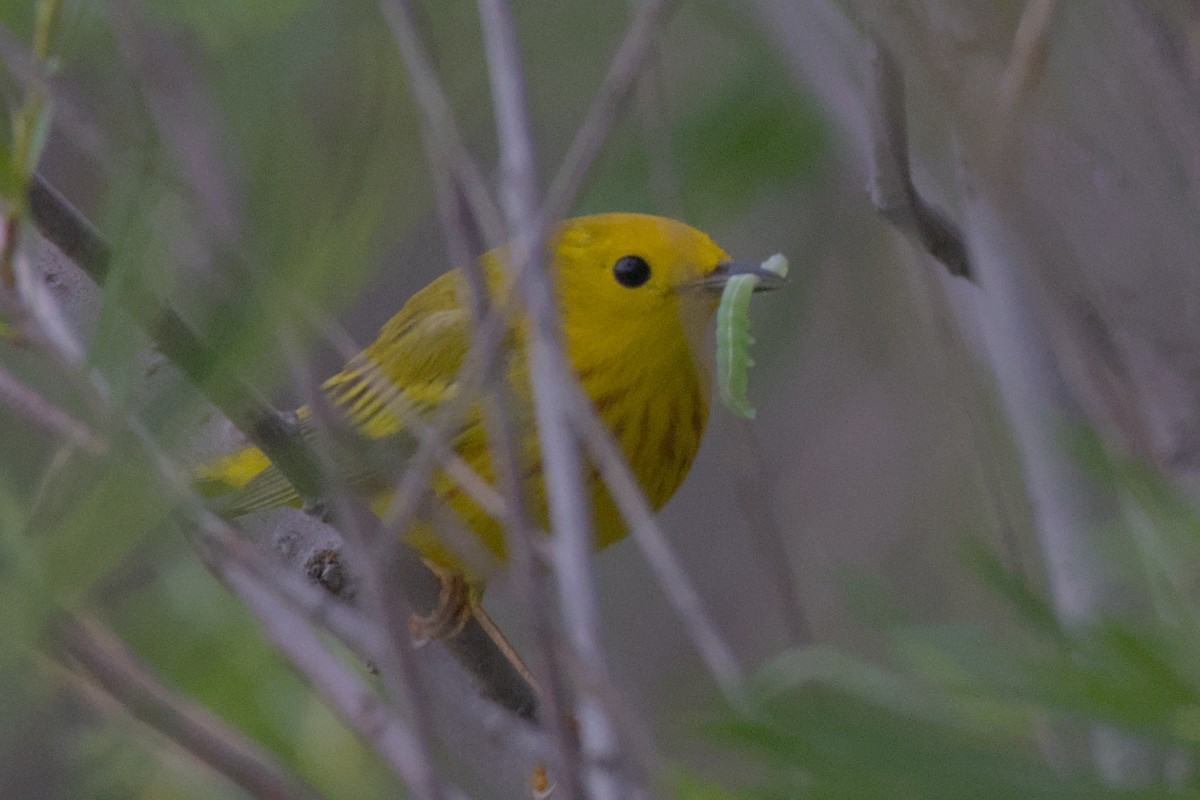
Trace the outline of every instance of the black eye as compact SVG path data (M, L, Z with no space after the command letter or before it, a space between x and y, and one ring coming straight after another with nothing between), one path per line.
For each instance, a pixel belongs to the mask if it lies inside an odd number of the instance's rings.
M618 283L628 288L636 288L646 283L650 277L650 267L644 259L635 255L628 255L619 259L614 266L613 273Z

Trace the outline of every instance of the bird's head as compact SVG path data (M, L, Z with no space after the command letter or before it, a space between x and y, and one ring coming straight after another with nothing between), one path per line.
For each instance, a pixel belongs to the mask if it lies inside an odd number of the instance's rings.
M718 305L726 281L735 274L759 274L762 290L782 285L781 278L754 265L733 261L707 234L673 219L643 214L613 213L579 217L562 222L548 240L548 254L554 267L568 345L577 364L642 353L647 360L654 361L656 354L676 355L681 344L697 351Z

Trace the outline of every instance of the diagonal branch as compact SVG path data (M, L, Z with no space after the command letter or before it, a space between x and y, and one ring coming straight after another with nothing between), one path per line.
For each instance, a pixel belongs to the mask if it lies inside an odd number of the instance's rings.
M651 509L616 442L595 414L590 402L579 393L572 410L575 423L581 431L590 454L629 528L631 535L654 573L666 597L678 615L711 676L730 702L737 704L743 697L743 676L732 649L718 631L701 598L655 520Z
M871 40L868 87L866 95L871 137L869 190L876 210L903 234L943 264L951 275L974 279L962 235L944 213L927 203L917 190L911 176L904 87L900 69L891 53L876 40Z
M85 424L72 416L0 366L0 404L10 407L38 426L62 437L74 445L94 455L103 454L108 448L108 443Z
M547 194L541 213L543 219L555 220L566 214L582 187L601 150L629 99L666 21L675 5L675 0L643 0L626 34L613 57L609 68L563 160Z
M84 617L67 620L60 630L66 652L86 675L118 701L134 716L174 741L184 749L253 796L262 800L319 800L323 795L297 775L292 774L256 743L188 698L169 688L112 633L96 620Z
M409 0L380 0L380 10L388 23L411 81L424 122L432 134L429 140L439 151L439 161L452 171L464 199L482 230L485 239L492 247L504 240L504 219L489 191L481 170L464 145L450 103L441 87L436 71L420 39Z
M389 707L336 657L326 649L317 634L291 606L268 591L257 580L234 567L225 567L223 581L254 613L268 638L330 703L343 719L380 752L392 768L421 798L442 797L432 777L432 766L425 757L418 737L406 727Z
M262 395L247 384L231 376L223 376L217 381L211 380L221 357L202 341L176 311L163 303L144 285L131 283L122 289L127 309L136 321L151 337L158 349L173 363L257 446L281 469L304 499L311 503L319 502L323 494L320 463L303 438L295 421L272 407ZM35 175L29 189L30 209L34 223L45 237L57 246L100 286L106 281L112 248L96 228L40 175Z

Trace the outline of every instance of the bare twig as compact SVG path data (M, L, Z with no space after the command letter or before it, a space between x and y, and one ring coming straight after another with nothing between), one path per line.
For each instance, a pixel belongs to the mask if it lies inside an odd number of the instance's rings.
M743 677L735 657L706 610L702 600L656 522L652 511L611 434L600 421L585 398L578 395L572 413L576 424L581 431L590 454L630 530L631 534L657 578L660 586L683 623L691 640L716 683L730 702L739 703L743 695Z
M214 102L185 57L178 42L170 42L163 32L153 28L138 0L118 0L109 5L109 20L121 53L169 152L177 161L203 212L195 217L220 247L236 251L240 237L239 231L241 212L225 162L229 148L214 123L219 119Z
M785 544L785 536L772 512L771 501L775 494L772 490L772 478L763 459L762 445L754 434L754 427L743 419L739 438L740 460L737 490L739 503L747 520L752 539L757 543L763 565L772 578L778 597L784 624L793 646L813 645L814 639L795 581L794 572Z
M873 38L869 45L870 66L867 76L866 96L871 128L870 187L873 204L897 229L942 263L950 274L975 279L961 231L938 212L926 204L915 188L911 173L904 83L899 64L878 39ZM983 399L980 387L968 376L967 396L963 401L988 502L995 516L1001 540L1013 569L1024 573L1015 526L999 493L1000 478L988 453L993 449L991 437L967 405L972 402L977 409ZM946 359L953 358L954 354L946 353Z
M564 776L564 790L570 796L577 783L570 757L573 737L566 711L565 697L542 575L534 562L532 540L536 528L525 507L523 471L518 463L517 437L508 408L507 385L496 376L488 363L496 357L493 352L477 363L475 371L467 364L459 374L460 397L472 398L477 393L464 390L478 376L484 394L482 405L497 474L508 500L509 515L504 520L516 581L522 592L540 655L544 709L537 715L555 734L557 776ZM481 210L491 211L488 204L470 199L481 192L455 164L464 160L448 152L443 134L457 129L435 73L425 57L406 2L382 3L416 88L424 121L422 131L427 157L435 173L442 227L452 263L460 264L467 282L474 325L473 349L481 342L498 342L503 338L503 327L497 334L487 332L494 319L507 319L507 310L493 305L486 279L476 259L487 248L486 241L497 238L494 228L489 238L489 220L480 217ZM412 497L417 483L409 482L409 491L397 491L397 497ZM414 508L412 501L399 501L394 507ZM475 618L464 632L473 629Z
M574 739L558 655L545 579L535 556L534 541L541 536L527 506L526 487L520 462L519 439L511 411L510 388L502 376L494 375L487 383L483 410L490 450L499 480L512 513L505 521L507 549L511 555L515 583L519 586L538 651L542 681L539 693L544 709L539 717L547 729L554 733L557 774L569 772ZM434 147L427 145L428 155L438 174L438 196L443 230L452 261L462 264L472 295L472 318L477 330L493 306L485 274L477 259L484 247L477 220L472 215L452 172ZM487 627L487 620L480 620Z
M421 580L429 571L413 551L388 533L366 505L350 494L350 488L342 477L334 473L331 479L334 483L329 510L341 533L352 564L356 567L359 606L372 618L382 622L387 635L376 664L388 693L402 700L410 711L412 735L412 786L421 796L435 800L442 800L446 793L432 759L432 718L422 680L413 663L409 624L413 611L401 589L412 580ZM330 433L338 425L336 413L312 376L300 350L289 335L286 347L296 384L309 398L308 404L317 432L315 444L327 463L333 461L333 444Z
M0 403L7 406L44 429L61 436L74 445L92 454L103 454L108 448L107 442L83 423L53 404L39 393L0 366Z
M943 213L926 203L913 184L909 159L905 97L901 72L893 57L881 43L873 39L870 48L870 67L867 96L868 113L871 124L870 192L874 206L890 223L941 262L952 275L971 278L971 269L961 234Z
M1000 147L1011 134L1011 129L1020 103L1027 94L1044 67L1048 48L1047 37L1057 0L1030 0L1022 12L1014 38L1011 54L1002 76L999 88L999 109L996 116L997 122L994 135Z
M491 196L482 172L463 144L450 104L440 85L435 69L422 44L409 0L380 0L380 8L392 32L412 83L425 124L431 127L431 142L439 148L440 161L453 171L455 181L490 246L498 245L505 238L503 216Z
M480 0L479 5L500 148L503 178L502 205L511 239L512 264L519 270L520 285L530 323L526 352L534 398L543 474L554 535L553 562L566 631L581 658L602 670L604 661L599 635L599 614L590 559L592 548L592 521L581 461L569 417L571 374L561 336L553 279L543 266L543 234L536 230L537 186L532 137L529 126L524 84L511 12L505 0ZM585 694L579 701L580 739L586 754L600 763L610 760L616 745L615 733L601 706ZM591 771L590 792L597 798L615 797L614 781L600 769ZM584 796L569 758L562 786L567 798Z
M1097 547L1096 532L1116 522L1119 512L1118 498L1100 486L1061 444L1061 431L1074 424L1083 425L1084 416L1065 383L1040 320L1035 316L1036 294L1029 271L1033 260L1019 231L1029 229L1012 221L1021 217L1017 209L1004 206L983 188L964 176L967 217L966 229L973 261L987 299L982 319L993 370L1024 463L1026 487L1034 513L1036 534L1056 615L1067 629L1085 629L1118 610L1123 600L1110 565ZM1138 785L1152 779L1153 759L1147 757L1146 744L1104 726L1092 730L1094 760L1103 777L1117 785Z
M493 486L470 464L452 448L453 426L447 426L448 419L439 420L439 424L431 424L399 393L389 393L383 402L389 411L404 422L405 433L411 432L424 448L428 448L436 466L441 468L479 507L495 519L507 524L515 512L510 506L510 500ZM307 315L317 329L347 362L360 354L360 349L337 322L319 309L309 309ZM365 379L375 382L380 386L387 386L391 380L376 363L362 364Z
M1126 33L1124 44L1132 54L1131 62L1139 73L1140 83L1150 94L1149 98L1158 117L1160 126L1179 155L1180 163L1187 180L1188 196L1194 208L1200 207L1200 132L1200 93L1171 54L1172 49L1168 43L1174 33L1158 16L1153 4L1125 0L1105 10L1113 17L1115 29Z
M674 0L643 0L626 34L613 57L608 70L571 144L547 193L540 215L541 220L555 220L567 213L574 199L582 188L591 169L628 99L665 22L674 6Z
M665 764L664 760L656 745L648 720L640 713L641 709L622 692L609 675L600 674L578 658L574 652L568 652L563 656L564 665L570 672L575 682L602 701L621 740L623 768L634 770L633 781L649 783L662 774ZM634 797L639 796L640 786L629 786Z
M422 755L418 739L389 707L339 660L323 646L316 633L291 606L263 588L257 580L235 567L225 566L222 574L228 586L254 612L268 638L330 703L340 716L383 756L399 776L421 797L439 797L429 780L429 765Z
M174 741L186 750L253 796L262 800L319 800L323 795L301 778L288 770L258 745L190 699L170 689L109 630L92 618L68 619L61 629L65 650L84 672L136 717Z

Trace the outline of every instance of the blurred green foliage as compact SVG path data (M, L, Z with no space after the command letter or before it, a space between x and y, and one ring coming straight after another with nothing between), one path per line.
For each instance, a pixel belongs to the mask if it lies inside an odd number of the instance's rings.
M1193 565L1200 538L1200 514L1144 464L1109 458L1093 434L1073 434L1077 458L1125 502L1125 519L1145 523L1116 525L1105 537L1122 577L1131 615L1072 630L1061 625L1038 587L1010 571L980 543L966 548L965 564L1006 604L1016 625L1004 634L974 625L923 625L894 615L886 622L894 665L884 667L820 645L783 654L757 674L750 710L720 713L710 732L720 742L750 755L762 778L739 787L715 788L718 784L685 776L676 796L696 800L715 798L1145 798L1195 796L1200 789L1195 763L1200 754L1200 641ZM1102 784L1089 760L1088 737L1113 733L1131 737L1154 752L1166 778L1132 790Z

